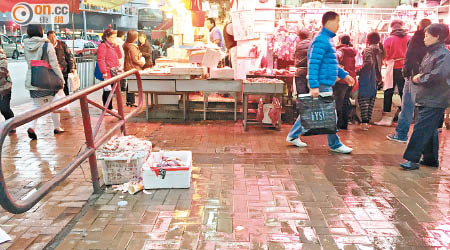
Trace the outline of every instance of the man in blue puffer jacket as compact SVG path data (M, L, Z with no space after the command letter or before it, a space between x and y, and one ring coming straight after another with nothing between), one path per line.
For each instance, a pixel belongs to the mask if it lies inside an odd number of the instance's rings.
M352 77L349 76L347 72L340 68L337 59L335 46L332 40L339 28L339 15L336 13L331 11L325 13L322 18L322 23L323 27L320 33L315 38L308 51L308 79L310 91L310 95L314 98L318 97L320 92L332 92L332 87L338 79L343 79L351 86L355 85ZM286 141L298 147L306 147L307 145L298 138L303 129L299 116L293 127L287 136ZM352 149L342 144L337 134L330 134L328 137L328 143L332 152L347 154L351 153Z

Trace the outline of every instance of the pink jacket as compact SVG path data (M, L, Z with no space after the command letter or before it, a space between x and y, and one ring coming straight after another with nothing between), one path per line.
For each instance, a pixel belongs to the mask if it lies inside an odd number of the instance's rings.
M387 38L384 42L385 56L384 60L387 61L391 60L395 60L394 67L394 69L402 69L404 64L404 60L406 55L407 44L410 38L403 30L396 30L391 33L390 37Z
M107 74L107 78L111 78L111 76L110 69L114 67L119 67L120 65L119 60L122 56L120 49L118 45L112 45L112 44L108 42L104 42L99 45L97 53L97 62L101 73L103 74Z

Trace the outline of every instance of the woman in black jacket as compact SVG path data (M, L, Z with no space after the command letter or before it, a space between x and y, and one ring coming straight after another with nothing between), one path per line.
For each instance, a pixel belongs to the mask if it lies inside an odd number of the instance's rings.
M145 33L141 32L140 31L138 38L138 43L139 49L145 59L145 63L143 67L144 69L152 67L152 49L150 44Z
M440 119L444 113L446 108L450 106L450 51L445 48L444 40L448 38L449 33L448 26L441 24L432 24L426 28L424 41L427 48L427 52L421 64L419 73L412 78L412 82L418 86L418 90L416 96L416 104L419 108L419 113L418 118L414 125L414 130L403 156L406 162L399 164L406 170L412 170L417 169L422 165L434 167L439 167L438 154L439 147L438 136L438 129Z

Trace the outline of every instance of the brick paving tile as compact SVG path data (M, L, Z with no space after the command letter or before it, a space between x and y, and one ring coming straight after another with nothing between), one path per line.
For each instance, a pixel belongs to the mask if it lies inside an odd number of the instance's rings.
M421 167L419 171L404 172L399 167L405 146L384 139L394 129L374 126L366 132L353 125L338 133L344 143L355 149L350 156L329 153L325 136L304 137L309 147L300 149L286 145L284 139L291 125L283 125L281 132L252 126L248 132L243 132L240 122L218 121L176 123L146 122L142 113L127 126L128 134L152 140L155 150L189 150L193 152L192 184L190 189L173 189L149 190L151 194L140 193L133 195L119 193L107 188L79 220L68 235L60 243L56 249L278 249L450 249L450 146L450 131L440 132L440 169ZM2 149L3 171L13 198L20 199L52 177L74 158L84 143L79 109L73 104L72 114L62 116L62 123L67 132L62 135L53 136L49 117L40 121L37 129L39 140L30 143L24 127L18 128L16 136L8 136ZM89 166L85 161L71 176L52 191L30 211L19 215L12 215L0 209L0 227L12 237L13 241L0 245L0 249L43 249L80 211L92 194ZM29 108L28 104L15 108L16 114ZM101 131L108 128L113 118L108 117ZM129 204L123 208L117 205L119 200L126 200Z

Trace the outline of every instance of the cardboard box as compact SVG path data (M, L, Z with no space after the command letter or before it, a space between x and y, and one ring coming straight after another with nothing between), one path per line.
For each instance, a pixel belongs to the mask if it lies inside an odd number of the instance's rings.
M192 151L168 151L166 152L152 152L147 162L142 169L142 175L145 189L179 188L190 188L192 165ZM168 168L164 169L154 166L153 162L159 162L163 155L167 157L174 157L178 158L183 162L182 166L174 168Z

